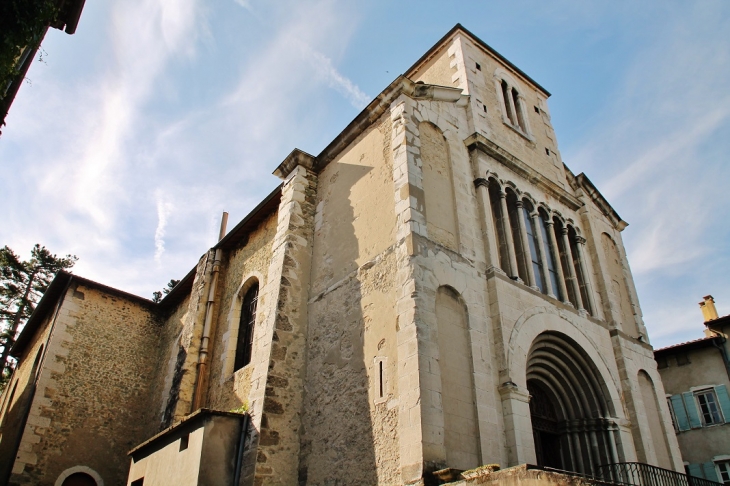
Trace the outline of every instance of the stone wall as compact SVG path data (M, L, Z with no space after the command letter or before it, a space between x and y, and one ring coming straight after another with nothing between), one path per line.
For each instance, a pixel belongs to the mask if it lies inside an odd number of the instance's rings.
M245 403L250 405L250 397L252 366L246 366L234 372L234 365L243 296L253 281L258 281L261 290L266 284L266 275L272 256L272 246L277 226L277 215L273 214L259 225L238 247L229 251L224 255L223 270L218 282L219 288L217 299L217 322L211 339L210 372L208 398L206 406L213 409L226 411L238 408ZM265 296L261 295L259 299L256 325L263 321L263 311L266 307ZM252 350L254 354L260 352L257 348Z
M108 484L122 484L126 478L128 463L124 458L128 450L146 438L155 427L156 411L150 406L152 395L149 383L154 381L157 370L157 357L159 324L151 311L152 304L146 305L139 299L133 300L82 284L69 287L54 326L20 449L23 453L15 463L11 484L51 484L67 469L78 466L90 468Z
M55 309L44 320L18 360L17 366L3 393L0 408L0 484L4 484L9 477L17 459L16 474L25 471L26 467L33 467L37 462L37 458L32 449L34 441L27 441L24 447L15 453L24 431L39 437L43 429L43 423L38 424L39 420L37 409L29 424L25 425L26 414L33 398L39 373L44 361L44 353L55 315Z
M366 483L399 484L397 424L396 342L395 299L395 256L393 252L395 225L392 190L391 124L389 116L382 116L320 173L319 178L310 288L306 388L300 475L313 485L343 480L348 484ZM342 478L341 470L348 470L347 478Z

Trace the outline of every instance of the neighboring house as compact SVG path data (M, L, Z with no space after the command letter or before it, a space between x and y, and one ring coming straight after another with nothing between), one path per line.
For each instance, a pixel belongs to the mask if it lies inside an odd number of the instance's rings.
M207 484L211 476L238 484L433 484L435 470L532 464L599 476L607 463L639 462L683 472L683 465L620 233L628 226L584 174L574 175L561 161L543 87L458 24L415 64L390 84L316 157L295 149L274 171L283 184L207 252L185 278L158 304L64 272L56 278L11 350L19 363L1 404L0 466L10 484L113 485ZM228 413L248 405L250 421Z
M654 353L673 417L674 425L686 469L690 475L730 484L730 398L727 393L730 386L730 368L727 338L730 331L730 316L718 317L712 296L706 296L700 304L705 321L706 337L656 350Z
M5 119L30 66L49 27L63 30L70 35L75 32L86 0L56 0L59 11L56 21L52 24L41 26L36 34L35 42L26 46L17 46L18 54L16 65L18 75L4 86L0 86L0 131L5 124ZM4 44L3 49L11 48ZM28 2L37 0L24 0Z

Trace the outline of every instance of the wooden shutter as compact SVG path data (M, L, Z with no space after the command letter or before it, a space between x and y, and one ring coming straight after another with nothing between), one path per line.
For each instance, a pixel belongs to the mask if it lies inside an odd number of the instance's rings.
M670 400L676 421L678 430L681 431L690 430L689 420L684 403L680 394L675 395L671 396Z
M724 385L719 385L715 387L716 394L725 422L730 424L730 398L728 395L727 387Z
M686 392L682 394L683 398L689 420L690 426L692 428L701 428L702 425L693 392Z

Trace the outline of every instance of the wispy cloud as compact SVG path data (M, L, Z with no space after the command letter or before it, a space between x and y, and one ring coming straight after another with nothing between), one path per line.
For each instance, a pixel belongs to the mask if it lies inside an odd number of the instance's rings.
M330 58L312 48L303 42L298 42L297 45L304 58L310 62L316 74L324 79L328 85L345 96L355 108L362 109L368 104L371 98L363 92L349 79L345 77L335 69Z
M730 226L721 224L718 211L730 202L725 186L730 177L730 169L718 151L730 151L730 97L724 87L730 83L730 46L721 33L730 27L727 16L713 14L713 7L696 6L691 9L661 11L663 27L657 32L648 32L652 41L637 50L620 86L613 93L604 111L595 115L598 121L583 144L565 152L566 162L574 169L585 170L631 225L624 233L624 240L645 311L647 324L656 344L669 344L671 338L684 340L701 335L701 326L692 326L700 321L695 301L710 291L709 286L721 291L717 268L725 255Z
M157 215L158 221L154 236L155 248L154 260L160 265L162 255L165 250L165 243L164 238L169 215L173 208L172 204L165 199L165 197L159 189L155 195L157 210Z

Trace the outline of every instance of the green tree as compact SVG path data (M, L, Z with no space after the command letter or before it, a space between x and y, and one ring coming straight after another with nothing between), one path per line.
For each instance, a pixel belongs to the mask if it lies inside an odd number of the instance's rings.
M34 48L38 46L42 39L45 28L56 20L59 10L57 0L2 0L0 4L0 85L3 89L0 93L0 100L4 95L4 91L9 82L19 74L18 67L18 60L24 48L29 47Z
M158 303L162 300L163 296L169 294L172 290L180 281L179 279L171 279L168 283L166 287L161 291L157 291L153 292L153 302Z
M0 357L0 363L2 374L0 378L0 389L3 387L12 370L12 366L9 359L9 352L18 334L34 310L36 305L48 287L58 271L71 268L78 260L77 256L69 255L62 257L50 253L44 246L36 244L31 251L31 259L23 262L13 250L6 246L0 249L0 346L2 350Z

